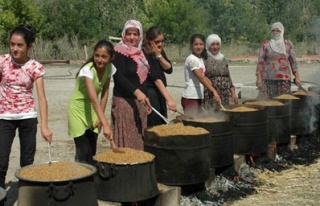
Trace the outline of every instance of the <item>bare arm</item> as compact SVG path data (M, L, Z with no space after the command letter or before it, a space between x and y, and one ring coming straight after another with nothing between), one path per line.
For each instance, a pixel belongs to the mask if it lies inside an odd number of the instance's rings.
M93 80L87 77L85 77L85 81L88 95L91 102L96 113L98 117L101 122L103 129L104 136L109 139L113 139L112 131L108 121L105 116L104 111L99 101L94 87ZM105 99L105 105L106 103L107 99L106 101ZM105 96L106 94L102 95ZM104 107L105 109L105 106Z
M213 93L215 101L216 101L220 104L221 104L221 100L219 95L215 88L213 86L211 82L208 78L203 75L199 69L195 69L194 71L193 69L193 72L200 82Z
M173 99L170 95L162 81L159 79L158 78L155 82L155 84L162 95L166 101L169 109L172 111L176 111L177 109L176 103L175 103Z
M44 84L43 77L39 77L35 82L37 91L38 101L39 108L40 114L40 123L41 133L43 137L47 142L51 143L52 139L52 132L49 130L48 125L48 106L44 88Z

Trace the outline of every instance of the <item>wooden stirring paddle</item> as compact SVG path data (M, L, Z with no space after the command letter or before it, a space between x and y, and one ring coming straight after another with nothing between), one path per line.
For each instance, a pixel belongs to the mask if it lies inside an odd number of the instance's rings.
M118 148L115 144L114 140L112 140L114 139L110 140L112 151L116 153L125 153L124 149Z

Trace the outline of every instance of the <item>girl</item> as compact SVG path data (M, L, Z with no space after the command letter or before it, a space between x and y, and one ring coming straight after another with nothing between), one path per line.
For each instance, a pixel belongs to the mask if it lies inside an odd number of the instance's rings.
M171 74L173 70L172 65L165 53L163 49L164 41L164 35L159 26L153 26L147 30L146 35L146 40L143 46L143 50L146 57L150 66L150 71L148 75L147 81L148 91L148 96L150 100L152 106L164 116L167 117L167 105L170 110L176 111L176 104L166 89L167 83L165 74ZM148 127L159 125L166 123L156 113L152 112L152 113L148 115L148 121L147 123Z
M48 111L45 93L43 77L45 73L44 67L38 62L32 59L28 56L28 52L32 47L35 40L35 33L31 27L19 26L10 31L9 42L10 54L0 55L0 132L1 136L0 141L0 187L5 188L5 177L8 169L9 159L11 148L15 136L16 128L19 132L20 148L20 166L22 167L33 164L36 149L37 117L37 113L33 95L33 85L36 85L37 96L40 113L40 123L41 133L44 139L50 143L52 139L52 133L48 127Z
M204 86L213 93L213 97L215 101L217 101L220 105L221 101L219 95L216 90L212 85L211 81L205 76L205 68L204 61L207 57L207 53L205 47L205 37L201 34L194 34L190 40L190 45L192 52L187 58L185 62L185 79L186 85L182 94L181 103L185 114L192 116L194 116L202 112L202 101L204 97Z
M104 135L109 141L113 139L111 128L104 114L107 103L111 76L116 72L116 68L110 63L114 56L114 49L112 44L105 40L101 40L94 46L94 54L80 69L76 76L76 85L69 104L68 113L68 132L70 136L74 138L76 148L75 161L92 164L93 160L92 158L96 153L96 146L98 134L102 126ZM101 93L100 102L98 97Z

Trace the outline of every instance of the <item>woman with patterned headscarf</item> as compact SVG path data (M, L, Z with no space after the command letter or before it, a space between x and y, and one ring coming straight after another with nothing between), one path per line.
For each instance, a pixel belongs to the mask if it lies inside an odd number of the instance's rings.
M301 83L299 76L296 55L294 51L294 47L291 41L284 39L284 26L279 22L277 22L272 25L271 30L271 40L266 40L263 44L260 50L256 72L257 79L256 84L264 98L271 98L285 93L289 93L291 88L291 71L295 78L295 84L300 85Z
M235 88L232 81L228 67L227 61L223 54L220 52L221 48L221 38L216 34L212 34L207 37L206 41L206 45L208 56L204 63L205 63L206 70L205 74L212 83L216 89L221 99L222 104L226 105L230 104L230 97L233 102L237 103L238 99L235 92ZM213 95L208 89L204 89L204 104L205 108L209 109L213 107L219 106L215 100L214 101Z
M143 150L143 131L147 126L147 115L151 112L149 100L147 96L147 90L146 81L149 70L149 64L143 53L141 47L143 40L143 32L141 22L134 20L130 20L125 23L121 41L115 46L115 58L113 63L117 69L117 71L113 77L114 79L114 86L111 112L114 138L116 145L120 147L126 147Z

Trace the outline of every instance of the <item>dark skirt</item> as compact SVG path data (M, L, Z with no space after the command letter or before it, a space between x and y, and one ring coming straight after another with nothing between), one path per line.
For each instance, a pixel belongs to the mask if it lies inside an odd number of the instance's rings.
M167 117L167 108L166 101L163 97L162 95L156 88L148 87L148 95L151 105L164 116ZM164 120L158 115L153 111L148 115L148 120L147 124L149 128L150 127L158 125L165 124Z

